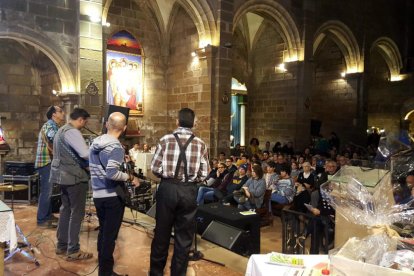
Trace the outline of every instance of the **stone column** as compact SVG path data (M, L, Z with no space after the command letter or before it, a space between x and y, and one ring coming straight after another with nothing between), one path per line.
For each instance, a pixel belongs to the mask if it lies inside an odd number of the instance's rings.
M214 48L212 59L213 59L212 80L211 114L212 118L211 125L211 131L210 144L212 149L211 156L218 156L219 152L223 151L229 154L230 146L230 139L231 107L230 101L231 93L232 63L232 49L231 49L233 22L233 1L223 0L218 3L218 23L220 35L219 46Z
M310 139L311 103L311 95L313 83L313 72L314 68L313 59L313 36L315 31L314 14L314 5L313 1L304 1L304 24L303 22L304 36L303 44L304 50L304 61L298 62L297 65L296 71L298 75L297 80L298 85L297 92L297 102L296 125L294 147L297 149L302 149L309 145Z
M103 0L80 0L79 47L79 61L80 97L79 101L80 106L102 106L103 102L103 72L106 71L103 62L103 39L102 35L103 31L102 20L102 4ZM99 97L96 97L96 101L90 101L91 93L87 93L86 87L92 82L95 84L98 89ZM101 111L98 107L97 112Z
M239 103L240 107L240 146L245 146L245 136L246 118L246 104L243 96L243 98L242 102Z

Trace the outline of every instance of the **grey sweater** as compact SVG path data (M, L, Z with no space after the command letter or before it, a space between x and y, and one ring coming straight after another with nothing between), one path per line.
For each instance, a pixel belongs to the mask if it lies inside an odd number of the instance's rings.
M249 191L251 195L250 199L249 199L252 204L253 202L256 206L256 208L261 208L263 203L263 200L266 189L266 183L264 179L255 179L251 178L242 186L244 187L248 187Z

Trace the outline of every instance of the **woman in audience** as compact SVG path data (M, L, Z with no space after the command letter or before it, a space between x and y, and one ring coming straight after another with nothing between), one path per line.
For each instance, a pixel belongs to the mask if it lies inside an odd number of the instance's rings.
M250 141L249 147L248 145L246 148L246 153L250 156L252 156L259 153L260 152L259 145L259 140L256 138L252 138Z
M311 167L309 162L303 162L303 172L299 173L297 181L295 184L296 188L296 194L293 201L293 210L300 212L306 213L308 211L304 204L309 204L311 201L311 194L314 190L315 184L315 177L312 171L311 172ZM314 207L317 207L318 198L315 203Z
M262 206L265 192L266 188L266 184L263 178L263 171L261 165L254 164L252 167L252 177L243 185L242 190L245 196L245 201L240 199L243 197L235 197L235 199L238 203L238 209L243 210L249 210L259 208Z

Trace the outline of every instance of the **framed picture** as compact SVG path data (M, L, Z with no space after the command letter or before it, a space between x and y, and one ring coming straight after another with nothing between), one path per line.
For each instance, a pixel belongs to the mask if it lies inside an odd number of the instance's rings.
M130 108L130 115L142 116L144 114L143 101L143 89L144 83L143 79L144 73L144 67L142 49L140 45L134 37L128 32L124 30L114 34L107 42L106 59L106 100L107 104Z

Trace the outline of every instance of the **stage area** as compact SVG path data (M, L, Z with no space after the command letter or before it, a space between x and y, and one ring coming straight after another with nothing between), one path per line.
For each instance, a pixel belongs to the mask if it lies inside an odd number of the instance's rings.
M17 254L10 260L5 263L4 275L57 275L61 276L72 275L98 275L97 268L97 255L96 246L98 221L95 216L88 217L83 224L81 234L81 249L94 253L92 260L72 262L66 261L55 254L56 229L41 229L36 227L36 216L37 206L21 205L15 205L14 215L17 223L29 240L36 248L36 257L40 263L39 268L22 256ZM136 212L132 213L128 208L125 213L125 220L133 223L123 222L115 251L115 270L119 273L126 273L132 276L148 275L150 248L154 224L154 219L146 215ZM203 260L190 262L187 275L205 276L218 275L235 276L244 275L248 259L207 241L198 238L198 249L204 254L205 258L226 265L222 266ZM281 252L281 225L280 218L276 217L273 226L261 227L261 253L267 253L273 251ZM173 246L170 245L170 256L167 266L168 268ZM165 275L170 275L168 271Z

